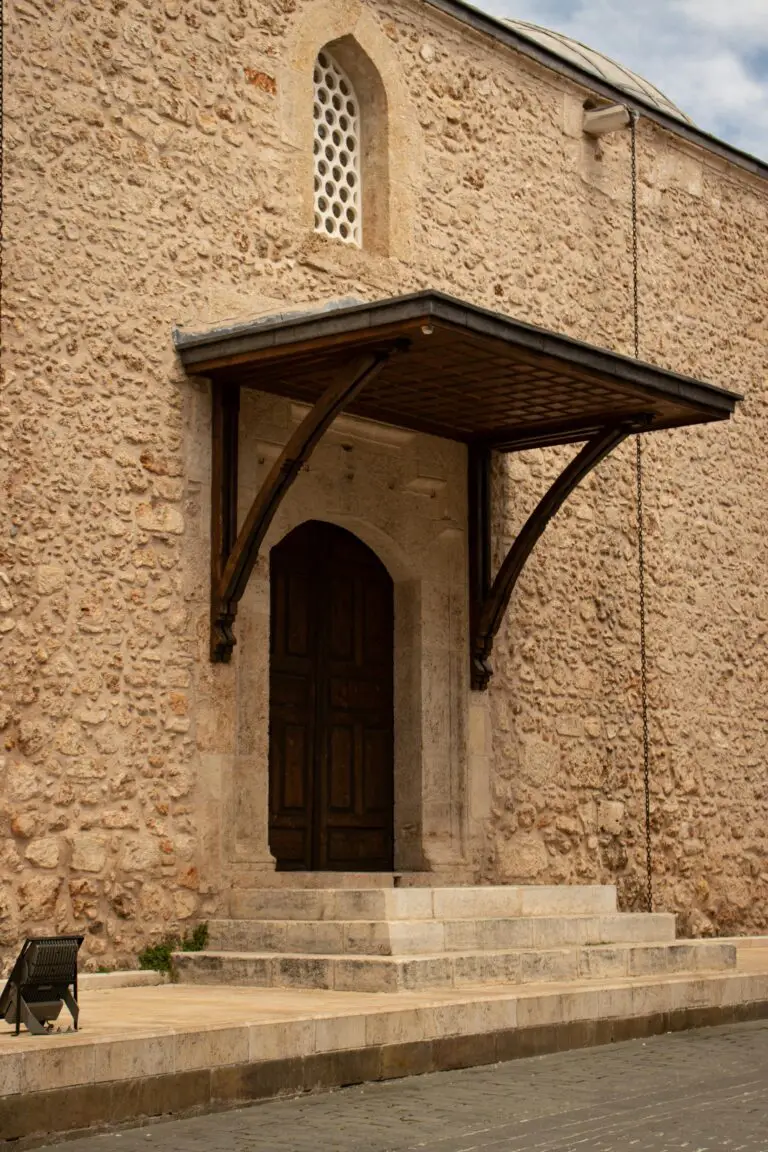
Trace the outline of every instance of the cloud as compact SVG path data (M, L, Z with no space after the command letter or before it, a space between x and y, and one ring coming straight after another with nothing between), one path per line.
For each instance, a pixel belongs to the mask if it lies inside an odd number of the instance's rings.
M480 5L493 15L523 19L559 30L619 61L654 84L704 130L754 155L768 159L768 0L639 0L631 5L625 0L479 0Z
M676 0L671 6L694 24L715 29L720 33L727 36L739 38L745 35L757 38L762 44L768 44L768 10L764 0L734 0L726 5L720 0Z

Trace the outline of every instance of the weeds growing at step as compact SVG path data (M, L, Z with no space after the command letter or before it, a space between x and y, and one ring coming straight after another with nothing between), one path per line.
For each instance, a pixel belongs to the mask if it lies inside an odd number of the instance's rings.
M140 952L138 956L139 969L152 970L170 974L172 966L172 952L177 951L195 952L203 950L208 942L208 923L204 922L196 926L190 934L186 934L182 937L176 934L168 935L156 944L149 945Z

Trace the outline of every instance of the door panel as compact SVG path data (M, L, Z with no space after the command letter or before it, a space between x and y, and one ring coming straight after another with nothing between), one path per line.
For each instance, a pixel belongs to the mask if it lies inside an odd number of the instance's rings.
M389 837L383 829L350 829L332 826L328 831L328 843L324 867L328 870L366 871L391 869L391 862L385 867L377 863L391 857Z
M370 813L383 812L391 802L390 792L386 785L387 767L392 755L391 731L387 729L376 729L371 727L365 731L363 752L364 782L363 805L365 811Z
M313 762L315 734L314 638L310 609L312 594L311 574L304 553L289 536L281 562L273 567L271 583L271 646L269 760L270 843L272 852L289 868L311 868L313 833L311 819L314 784Z
M271 552L272 627L270 665L270 846L280 868L386 870L393 867L393 588L390 576L373 552L349 532L328 524L312 521L299 527Z
M308 792L307 786L308 769L309 765L308 760L307 734L306 727L302 725L286 725L282 729L283 744L282 753L283 776L282 805L284 809L302 811L306 808Z
M354 735L354 727L337 725L331 730L330 741L330 761L328 806L329 812L346 812L354 809L355 762Z
M284 593L286 597L285 614L285 626L286 630L285 649L286 655L311 658L311 640L308 613L309 607L309 577L304 574L293 574L284 583Z

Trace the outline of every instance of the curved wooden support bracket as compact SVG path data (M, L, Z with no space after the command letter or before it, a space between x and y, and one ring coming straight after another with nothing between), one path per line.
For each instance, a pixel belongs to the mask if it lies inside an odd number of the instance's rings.
M221 407L221 399L214 396L214 454L213 483L220 486L214 493L214 525L212 544L216 544L216 513L220 524L218 535L220 547L218 564L212 556L211 659L215 662L229 662L235 642L233 628L238 603L244 592L268 529L283 499L320 440L333 421L380 371L400 343L361 357L346 367L300 423L271 469L254 501L236 538L231 530L236 502L237 480L236 448L227 450L226 444L232 442L231 417L229 434L221 436L221 443L217 448L217 413ZM217 450L225 465L217 467ZM225 417L223 427L228 427Z
M474 690L486 690L492 674L489 662L494 640L505 614L514 588L532 551L548 524L580 482L612 451L630 435L646 426L651 417L640 416L604 429L590 439L552 485L528 519L511 547L490 587L483 590L482 597L474 606L471 645L471 683ZM472 478L470 473L470 493L472 490Z

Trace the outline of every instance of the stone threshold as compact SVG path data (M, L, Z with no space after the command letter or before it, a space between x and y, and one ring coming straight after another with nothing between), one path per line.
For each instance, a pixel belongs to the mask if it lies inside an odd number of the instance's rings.
M761 955L760 970L737 973L539 985L511 989L479 987L464 992L388 995L233 988L147 987L86 993L83 998L84 1029L78 1033L39 1038L0 1032L0 1141L16 1141L14 1148L33 1147L71 1134L242 1105L254 1101L382 1079L494 1062L695 1026L768 1018L768 965Z
M303 871L278 871L274 869L256 868L243 865L229 868L228 881L232 890L269 888L287 890L340 889L375 890L402 888L428 888L448 885L470 886L475 883L474 871L466 866L458 865L437 870L377 872Z

